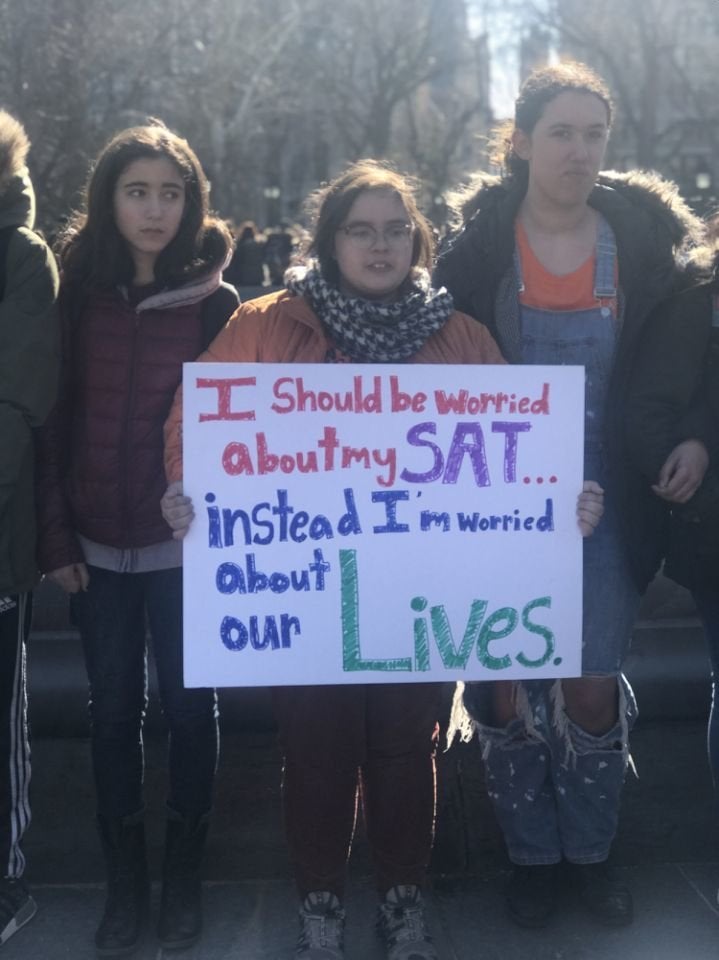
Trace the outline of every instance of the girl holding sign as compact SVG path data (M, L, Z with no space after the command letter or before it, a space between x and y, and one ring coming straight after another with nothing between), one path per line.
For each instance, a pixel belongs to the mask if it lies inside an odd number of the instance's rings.
M432 845L435 808L435 746L441 686L435 683L275 687L274 704L284 756L284 809L286 833L300 897L300 932L296 955L303 960L340 960L343 956L345 871L354 830L358 793L360 788L379 893L378 926L389 959L437 960L425 923L421 893ZM307 252L314 258L306 268L289 271L286 289L242 306L200 360L290 363L376 362L381 363L503 363L495 342L482 326L454 310L450 295L431 288L427 271L432 258L432 229L419 211L410 183L382 163L361 160L316 194L315 229ZM192 503L182 493L181 397L179 393L166 427L166 468L170 485L163 501L163 515L181 538L192 520ZM591 530L601 510L601 493L594 487L582 504L586 529Z
M140 939L150 902L142 809L143 754L142 729L147 702L146 617L151 631L162 705L170 732L168 817L159 934L165 947L179 947L193 943L201 931L200 860L207 832L218 749L216 694L212 690L183 688L181 551L162 517L158 503L164 487L162 427L181 377L182 363L193 359L214 336L239 303L234 289L220 282L232 245L227 227L208 213L208 183L198 160L187 142L157 122L118 133L99 155L86 190L86 210L72 221L60 250L64 364L60 398L40 441L40 561L47 576L70 594L72 613L81 633L90 687L91 740L100 834L108 872L107 902L95 939L100 954L111 956L130 951Z
M620 796L628 759L628 735L637 712L632 690L621 672L641 594L659 565L664 510L631 460L625 437L624 406L651 309L670 295L678 275L677 250L699 227L671 184L643 174L600 174L612 118L611 97L602 79L581 64L565 63L537 71L525 81L516 103L515 118L497 137L500 176L478 175L458 202L463 227L438 260L436 279L451 291L459 307L489 327L510 363L583 364L586 372L585 473L607 489L607 509L595 536L584 543L583 677L551 683L471 685L464 692L464 735L479 734L490 791L515 869L506 894L510 914L520 925L543 926L557 904L559 866L563 860L589 911L609 925L632 921L632 894L605 866L617 824ZM683 365L677 364L671 375L681 378Z

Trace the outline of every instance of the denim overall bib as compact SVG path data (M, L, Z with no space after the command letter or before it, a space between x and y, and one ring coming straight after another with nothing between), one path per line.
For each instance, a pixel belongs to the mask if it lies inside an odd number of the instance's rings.
M583 676L619 676L619 721L607 734L595 737L574 724L565 712L561 681L541 680L516 683L516 717L505 729L487 725L486 684L466 687L464 701L481 743L487 778L487 789L504 834L510 858L516 864L550 864L565 859L579 864L605 861L616 830L620 794L628 757L628 732L637 714L632 691L619 669L627 651L639 602L621 547L616 510L605 500L605 512L594 534L584 540L583 615ZM594 286L595 305L588 309L559 312L520 305L522 364L577 364L585 366L585 478L604 484L606 473L603 438L604 411L619 325L608 302L617 299L615 276L616 244L610 226L602 218L598 226ZM520 294L523 289L522 266L515 249L515 268Z
M616 299L615 269L616 247L611 228L601 219L597 237L594 296L598 304L590 309L562 312L555 312L520 305L521 363L529 364L585 365L585 412L584 479L597 481L606 489L606 469L603 438L605 405L615 350L618 326L610 306L601 304ZM584 539L583 598L584 603L582 670L584 675L616 675L619 671L628 649L639 600L621 544L615 506L607 498L602 520L592 536ZM515 252L515 263L521 291L523 287L520 257Z

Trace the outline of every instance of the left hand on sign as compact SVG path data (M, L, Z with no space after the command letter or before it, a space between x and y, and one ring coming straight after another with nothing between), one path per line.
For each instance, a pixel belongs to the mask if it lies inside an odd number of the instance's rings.
M604 511L604 492L601 486L594 481L585 481L577 502L577 522L583 537L591 536L599 522Z

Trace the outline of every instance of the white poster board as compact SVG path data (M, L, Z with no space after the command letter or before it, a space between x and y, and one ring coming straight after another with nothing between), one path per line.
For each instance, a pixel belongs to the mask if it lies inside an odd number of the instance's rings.
M232 686L563 677L581 673L582 549L575 505L583 477L584 372L582 367L322 364L302 365L193 363L184 365L184 491L192 497L196 515L184 546L184 617L185 683L189 686Z

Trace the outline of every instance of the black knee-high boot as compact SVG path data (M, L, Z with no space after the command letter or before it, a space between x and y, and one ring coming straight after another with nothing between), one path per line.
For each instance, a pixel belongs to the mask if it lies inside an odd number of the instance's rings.
M184 818L170 810L167 823L166 842L158 932L161 943L166 948L184 948L196 942L202 930L202 900L200 870L209 824L209 814L198 817Z
M149 911L149 883L146 856L144 825L141 813L130 817L120 818L98 817L98 824L107 870L107 897L103 916L95 936L95 942L98 954L104 957L119 957L130 953L138 946Z

